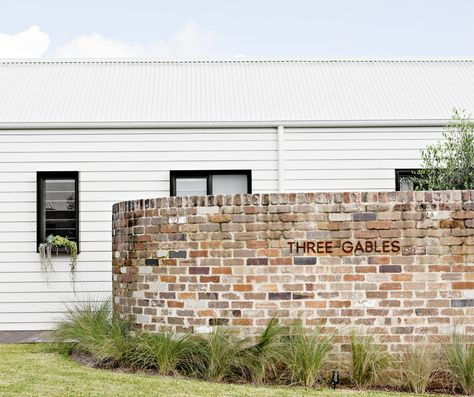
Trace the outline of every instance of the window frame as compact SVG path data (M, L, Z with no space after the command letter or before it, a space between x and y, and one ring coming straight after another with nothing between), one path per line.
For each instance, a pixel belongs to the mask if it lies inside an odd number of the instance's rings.
M396 191L400 191L400 181L401 177L413 176L413 173L415 173L421 169L419 168L406 168L402 169L395 169L395 189Z
M213 195L212 186L212 179L213 175L245 175L247 178L247 194L252 194L252 170L170 170L170 196L175 198L176 194L176 179L181 178L206 178L207 182L207 195Z
M77 252L80 253L80 233L79 188L79 171L37 171L36 176L36 185L37 191L36 204L37 223L36 221L37 233L37 252L39 252L39 245L45 242L47 235L43 236L43 229L42 225L44 220L43 217L44 208L42 208L43 200L43 181L50 179L63 179L65 178L74 179L75 197L75 210L76 232L76 236Z

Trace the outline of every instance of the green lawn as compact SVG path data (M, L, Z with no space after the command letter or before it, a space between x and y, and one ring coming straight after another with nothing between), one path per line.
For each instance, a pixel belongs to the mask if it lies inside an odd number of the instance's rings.
M0 396L46 396L50 397L59 396L111 396L115 397L134 396L164 396L168 397L179 396L247 396L251 397L292 396L331 396L335 397L348 396L370 396L377 397L416 396L412 394L361 392L342 390L335 392L329 389L311 390L299 388L265 387L208 383L200 381L186 380L168 377L151 376L140 374L132 374L88 368L79 364L49 345L43 344L19 345L0 345Z

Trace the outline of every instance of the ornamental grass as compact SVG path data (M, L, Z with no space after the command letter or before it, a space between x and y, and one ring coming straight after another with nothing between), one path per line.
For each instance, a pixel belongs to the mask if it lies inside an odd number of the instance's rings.
M254 339L237 336L234 329L226 327L215 327L211 333L205 335L164 332L150 333L133 331L129 323L114 315L110 300L82 302L68 309L64 319L57 325L56 334L58 342L70 344L70 351L88 356L96 366L110 368L119 367L131 370L150 370L166 376L182 376L216 382L298 385L308 387L329 385L328 375L333 369L348 367L348 382L358 388L369 388L374 386L391 387L396 383L403 389L418 393L425 393L429 385L440 373L447 374L447 369L453 380L453 390L460 390L469 395L474 394L474 348L462 335L454 334L440 354L431 347L415 346L405 352L396 360L376 343L374 335L353 331L350 340L350 360L340 359L336 366L334 359L338 354L330 356L334 350L334 335L322 335L319 328L304 328L299 321L285 326L275 318L269 321L262 333Z

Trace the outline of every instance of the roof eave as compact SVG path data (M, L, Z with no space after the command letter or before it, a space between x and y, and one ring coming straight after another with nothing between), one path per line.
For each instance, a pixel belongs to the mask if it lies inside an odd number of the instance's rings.
M207 128L275 128L279 126L290 128L361 128L384 127L444 127L452 120L448 119L401 119L397 120L323 120L307 121L285 120L263 121L119 121L97 122L14 122L0 122L0 130L40 130L63 129L184 129Z

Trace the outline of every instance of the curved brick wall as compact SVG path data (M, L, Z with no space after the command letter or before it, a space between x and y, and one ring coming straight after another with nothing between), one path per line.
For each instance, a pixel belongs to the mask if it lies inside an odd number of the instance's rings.
M336 193L277 194L164 198L131 201L115 204L113 208L113 279L114 310L131 319L137 328L155 331L165 326L180 331L209 332L212 326L227 324L239 327L242 333L253 334L260 331L272 316L290 320L300 317L308 325L321 324L325 331L350 330L351 326L365 326L382 335L382 342L395 351L401 344L428 340L434 342L450 333L455 326L466 333L474 335L474 195L474 191L448 191L444 192Z

